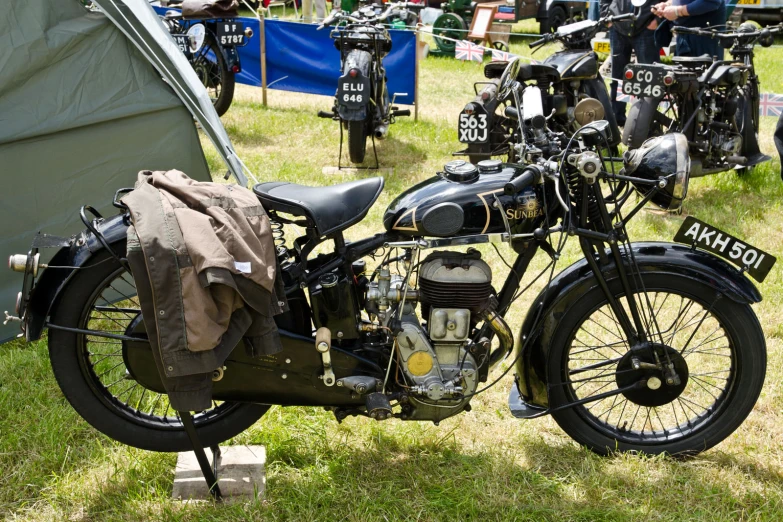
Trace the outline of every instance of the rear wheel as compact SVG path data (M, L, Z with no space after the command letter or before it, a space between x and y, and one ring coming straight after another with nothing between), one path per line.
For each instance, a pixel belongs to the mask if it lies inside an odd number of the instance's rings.
M550 355L550 405L554 407L624 388L628 391L552 413L553 417L568 435L598 453L605 454L613 450L641 452L651 454L695 454L716 445L737 429L753 408L763 385L766 366L765 338L750 305L738 303L705 284L684 276L647 273L643 275L647 298L641 293L635 294L651 337L645 346L630 347L602 291L596 287L575 301L557 326ZM609 286L627 310L627 303L616 278ZM661 369L660 362L674 366L679 383Z
M67 399L80 416L102 433L124 444L147 450L166 452L186 451L192 448L177 413L171 409L167 395L145 388L134 380L126 365L126 355L121 341L94 335L83 335L50 328L48 337L51 363L58 384ZM91 267L79 271L64 290L52 315L54 325L126 335L144 330L132 275L106 254L98 257ZM212 408L195 414L194 421L201 442L208 446L218 444L239 434L256 422L270 407L265 405L212 402Z
M235 75L229 68L224 53L212 34L207 33L202 46L190 59L191 65L207 91L219 117L226 113L232 103L235 87Z
M349 153L350 158L353 163L362 163L365 158L366 149L367 129L366 123L363 121L348 121L348 131Z

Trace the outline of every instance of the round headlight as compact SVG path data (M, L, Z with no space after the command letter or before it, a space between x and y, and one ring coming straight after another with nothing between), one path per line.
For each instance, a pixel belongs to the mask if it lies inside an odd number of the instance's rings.
M650 200L663 209L672 211L677 210L681 207L687 193L691 165L688 149L687 137L680 133L671 133L663 136L652 138L644 142L639 148L625 153L624 158L625 175L657 182L656 184L640 183L633 183L636 190L645 196L653 190L657 190Z

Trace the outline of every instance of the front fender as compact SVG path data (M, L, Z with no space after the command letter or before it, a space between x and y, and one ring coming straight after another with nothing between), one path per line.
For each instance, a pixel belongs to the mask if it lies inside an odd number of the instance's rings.
M32 288L23 319L26 341L34 341L40 338L50 312L56 307L60 293L79 268L85 265L98 253L105 249L100 241L90 232L85 230L71 238L70 245L62 248L54 255ZM129 224L124 214L97 221L94 226L103 236L109 246L114 248L120 243L125 241ZM125 257L124 250L114 250L119 256Z
M524 321L517 345L522 352L515 357L518 391L526 403L544 408L548 406L547 373L549 345L564 312L573 301L598 284L585 258L567 268L555 277L547 287L537 296ZM755 285L738 270L725 261L709 253L680 244L661 242L632 243L633 252L640 269L646 272L671 273L687 277L706 283L736 302L747 304L760 302L763 298ZM603 275L609 281L617 277L617 271L613 262L602 268ZM534 326L539 315L541 320Z

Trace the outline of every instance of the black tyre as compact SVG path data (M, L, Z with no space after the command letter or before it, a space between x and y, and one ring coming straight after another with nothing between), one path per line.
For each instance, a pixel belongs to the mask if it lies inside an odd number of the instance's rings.
M208 32L205 37L202 47L190 59L192 67L207 90L216 111L220 117L227 112L232 102L235 88L235 75L229 68L224 54L212 34Z
M192 449L180 420L169 404L167 396L142 387L128 374L121 341L99 336L88 336L50 328L48 338L51 363L58 384L66 398L81 417L102 433L124 444L151 451L176 452ZM52 312L52 323L56 325L126 334L135 323L143 328L132 275L106 254L98 256L90 268L80 270L63 290L56 309ZM270 408L266 405L213 402L211 409L195 414L194 420L201 442L209 446L220 443L241 433L253 424Z
M597 286L575 300L556 327L550 354L550 405L556 406L637 384L637 388L553 413L554 419L569 436L597 453L604 454L615 450L678 455L695 454L716 445L737 429L753 408L763 385L766 367L765 337L750 305L737 303L704 283L676 274L660 274L646 271L643 279L649 301L643 299L642 314L652 333L650 345L631 350L602 291ZM655 367L655 358L674 365L680 384ZM619 299L622 295L619 280L609 282L612 291ZM622 297L622 305L627 308L627 301Z
M566 23L568 17L565 9L561 6L556 5L548 9L547 18L540 20L540 34L552 33L557 30L557 28Z
M365 121L348 121L348 132L349 152L350 160L354 163L361 163L364 161L366 150L367 128Z
M631 107L627 116L626 124L623 128L622 141L629 149L635 149L639 147L648 139L660 134L658 127L655 123L656 115L658 111L658 105L655 99L649 98L642 98L635 102Z

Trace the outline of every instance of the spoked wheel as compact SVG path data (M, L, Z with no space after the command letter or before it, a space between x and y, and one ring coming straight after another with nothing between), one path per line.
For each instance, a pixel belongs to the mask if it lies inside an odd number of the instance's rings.
M232 103L235 86L235 77L233 72L229 70L228 64L221 49L212 35L207 32L202 46L190 59L191 65L207 91L219 117L226 113Z
M85 335L49 329L49 352L54 374L63 393L75 410L94 427L108 436L125 444L147 450L172 452L192 449L177 413L171 408L167 395L144 387L136 381L128 367L128 353L122 341L98 335ZM132 275L106 254L90 267L79 271L64 290L52 315L52 324L95 331L104 334L146 336ZM196 413L194 420L201 442L209 446L222 442L244 431L263 415L270 406L263 405L213 402L211 409Z
M636 293L643 320L651 334L647 342L630 347L600 287L589 291L572 305L553 340L550 371L551 407L573 402L624 389L621 393L552 413L555 420L575 440L602 455L614 450L643 452L650 454L694 454L707 449L722 441L736 429L752 410L763 384L766 366L765 340L757 319L749 305L739 303L696 280L681 275L644 273L645 293ZM627 311L627 302L616 279L610 286Z
M456 40L461 40L465 38L465 33L464 31L467 27L462 17L454 13L444 13L437 18L433 25L433 37L439 50L446 53L454 53L456 45Z

